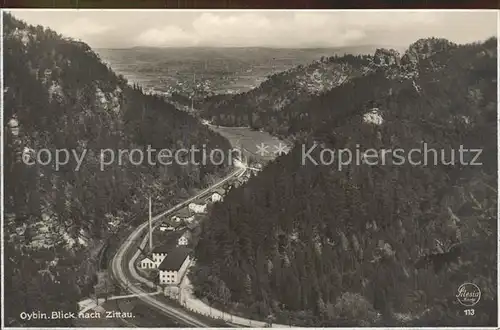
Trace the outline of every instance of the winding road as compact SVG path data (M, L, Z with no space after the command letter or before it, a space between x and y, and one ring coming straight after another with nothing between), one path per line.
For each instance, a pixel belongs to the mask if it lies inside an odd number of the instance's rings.
M199 320L191 314L187 313L181 308L170 305L152 295L148 295L151 291L146 291L139 286L138 283L143 284L153 289L157 287L154 283L140 276L137 272L134 266L135 260L139 257L140 253L138 246L145 247L149 235L145 235L148 227L148 222L147 220L132 232L119 248L112 261L111 266L111 271L114 278L122 287L134 294L145 303L159 310L171 318L184 325L192 327L210 327L212 326ZM247 169L245 166L237 169L224 179L204 190L195 196L153 217L152 221L156 222L162 218L173 213L186 206L197 199L207 195L212 191L230 180L243 175Z

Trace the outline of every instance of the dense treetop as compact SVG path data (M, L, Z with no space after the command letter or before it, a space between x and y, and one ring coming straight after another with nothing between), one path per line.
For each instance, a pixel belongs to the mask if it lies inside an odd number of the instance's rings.
M320 94L303 97L280 109L252 108L250 113L259 117L274 118L282 135L295 137L296 145L288 155L280 157L244 186L232 190L222 204L217 204L204 228L196 253L197 270L192 275L198 295L236 312L241 310L263 319L271 315L280 323L321 326L405 325L436 326L495 325L497 318L497 266L496 261L497 205L496 115L497 99L496 38L480 43L459 46L440 39L421 39L409 49L415 50L399 64L393 61ZM427 166L395 165L389 153L385 165L350 164L339 170L337 159L330 165L302 164L303 150L318 144L311 157L319 161L322 150L350 149L403 150L422 149L424 144L443 153L445 162ZM465 282L475 282L483 293L475 318L465 316L455 297L458 287ZM450 164L452 150L458 163L460 145L467 149L483 149L478 166ZM241 104L252 104L254 96L263 102L275 87L282 96L285 90L274 84L275 76L259 90L240 95ZM272 119L266 119L261 126L276 133ZM430 49L436 50L424 56L418 52ZM464 159L470 162L474 154L466 153ZM294 86L298 83L292 78L286 84ZM221 109L219 120L225 118Z
M6 299L6 324L19 325L56 326L57 321L38 320L32 323L18 319L21 311L75 310L77 299L88 294L88 286L96 270L99 250L113 233L144 219L148 196L154 196L154 211L172 205L188 196L191 189L204 187L228 170L225 166L193 165L150 166L146 159L142 165L133 165L125 156L121 164L116 161L101 172L99 166L101 149L140 149L145 151L148 145L157 150L167 148L174 151L194 145L200 148L205 144L208 152L214 148L230 150L227 140L215 134L193 117L178 110L158 96L147 95L137 86L129 86L123 77L115 75L85 43L62 37L54 31L38 26L30 26L8 14L4 14L4 88L5 176L5 261ZM41 148L74 150L79 155L87 150L82 166L75 171L76 161L72 156L70 162L58 169L51 165L26 166L22 161L23 154L30 157ZM60 325L70 326L71 320L60 320Z

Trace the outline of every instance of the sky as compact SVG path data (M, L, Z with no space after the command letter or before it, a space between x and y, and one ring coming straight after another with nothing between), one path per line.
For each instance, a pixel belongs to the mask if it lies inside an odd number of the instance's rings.
M138 46L157 47L265 47L286 48L339 47L371 45L390 45L396 47L405 47L420 38L433 37L442 37L457 43L465 43L484 40L492 36L497 36L497 13L493 11L355 11L213 11L188 11L158 10L154 11L56 10L10 10L14 16L34 25L39 24L50 28L63 35L84 41L94 48L126 48Z

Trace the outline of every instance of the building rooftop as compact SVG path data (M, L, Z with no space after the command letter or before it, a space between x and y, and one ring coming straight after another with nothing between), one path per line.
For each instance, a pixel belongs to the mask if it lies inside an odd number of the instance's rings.
M154 247L152 251L154 253L170 253L176 246L178 239L182 236L183 232L184 231L180 231L176 232L173 232L169 233L168 239L164 242Z
M181 237L186 237L184 238L190 239L192 238L192 234L191 231L187 230L186 230Z
M184 225L183 221L179 221L177 222L170 219L165 221L159 226L162 227L172 227L176 230L177 230L181 229Z
M195 219L191 222L187 224L187 228L191 230L199 226L206 216L205 214L199 214L199 215L195 217Z
M186 218L191 217L194 213L187 207L184 208L178 211L175 215L181 218Z
M191 249L184 247L177 247L171 251L158 267L159 270L168 271L178 271L190 253Z
M205 205L206 203L205 199L203 198L198 198L196 199L189 204Z
M148 261L153 262L153 260L151 258L147 257L146 257L142 259L141 262L144 261Z
M207 214L196 214L194 217L194 221L192 222L200 222L206 218L207 216Z
M224 196L225 192L226 191L222 188L218 188L214 190L213 193L217 193L223 196Z
M175 249L176 244L172 243L173 242L170 242L154 247L152 251L154 253L169 253L174 247Z
M208 203L204 202L206 203L197 204L199 203L190 203L188 207L195 213L206 213L207 209Z
M177 230L183 229L181 228L184 227L184 223L182 222L178 222L180 223L176 223L172 224L173 227Z

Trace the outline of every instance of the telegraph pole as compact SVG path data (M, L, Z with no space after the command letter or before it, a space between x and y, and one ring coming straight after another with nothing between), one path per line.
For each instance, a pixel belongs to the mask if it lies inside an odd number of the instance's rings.
M151 197L149 197L149 240L150 252L151 254L153 249L152 232L152 204Z

